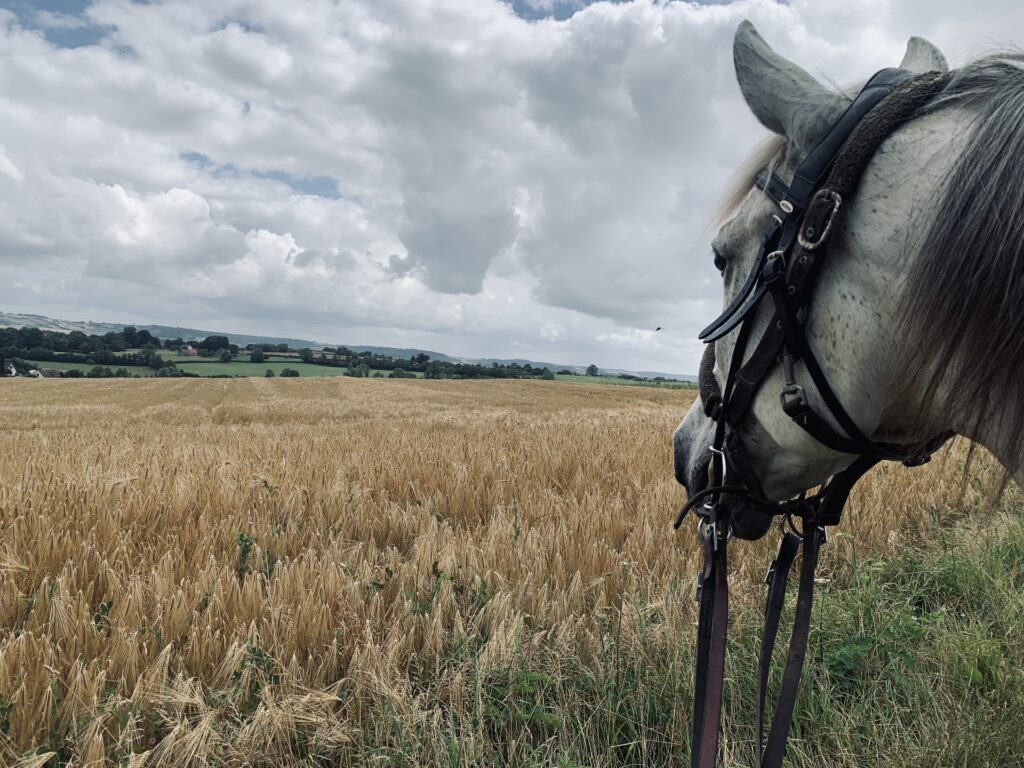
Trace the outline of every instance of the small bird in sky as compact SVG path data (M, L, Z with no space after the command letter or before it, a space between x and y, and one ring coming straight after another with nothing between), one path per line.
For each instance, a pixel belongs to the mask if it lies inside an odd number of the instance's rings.
M663 327L659 326L655 328L655 330L656 332L662 330L662 328Z

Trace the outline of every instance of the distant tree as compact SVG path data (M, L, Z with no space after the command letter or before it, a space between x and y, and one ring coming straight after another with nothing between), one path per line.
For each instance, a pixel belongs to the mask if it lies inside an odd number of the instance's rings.
M308 348L303 348L298 351L298 355L301 360L306 363L311 363L314 358L314 354L312 350Z
M440 379L445 377L443 368L438 362L434 361L428 363L424 371L424 379Z
M350 366L347 370L345 376L358 377L364 378L370 376L370 370L369 366L365 364Z
M142 329L137 332L137 345L141 347L147 344L154 344L158 345L160 340L154 336L147 330Z
M82 343L86 341L88 337L80 331L71 331L67 337L68 349L73 350L79 350Z
M282 377L300 377L300 371L291 368L284 368L279 375Z
M572 371L567 369L564 369L557 371L558 376L559 375L577 375Z
M18 329L17 334L17 346L21 348L28 348L40 346L46 341L43 333L39 328L31 327L23 327Z
M139 352L138 357L142 364L157 371L164 366L165 362L150 344Z
M278 352L289 352L289 347L287 343L283 343L281 344L277 344L274 349Z
M551 381L555 380L555 374L546 367L542 370L541 379Z
M397 367L388 374L388 378L416 378L416 374L410 371L405 371L402 367Z
M411 358L411 362L418 364L426 364L430 360L430 356L425 353L418 353Z
M198 348L211 352L216 352L222 349L227 349L231 346L228 337L221 335L212 335L207 337L199 343Z
M139 346L138 337L138 332L136 328L132 326L128 326L123 328L122 335L124 341L128 348L135 348Z
M271 369L266 369L264 376L264 377L269 378L274 377L275 375L273 370Z
M265 354L262 348L257 347L252 350L250 354L250 362L257 363L261 363L265 361Z
M112 334L105 334L103 338L103 343L106 349L113 352L122 352L126 350L128 346L120 334L110 333Z
M586 369L586 376L599 376L599 371L598 367L594 364L589 364Z
M218 350L217 356L221 363L229 363L233 361L233 356L230 349L224 349Z

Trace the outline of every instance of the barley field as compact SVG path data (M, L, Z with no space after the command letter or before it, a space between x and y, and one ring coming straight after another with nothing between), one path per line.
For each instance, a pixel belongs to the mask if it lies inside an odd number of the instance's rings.
M698 548L691 530L672 532L671 521L685 495L672 479L670 434L694 396L693 391L546 382L334 379L1 381L0 394L0 764L27 766L677 765L686 759ZM1005 765L1022 743L1018 728L1003 727L1022 711L1024 533L1018 523L1019 492L1012 488L995 507L987 501L999 475L983 455L963 474L964 445L922 468L882 467L864 480L826 550L812 646L790 754L794 765ZM732 547L735 598L723 754L729 766L750 764L753 670L763 573L776 539Z

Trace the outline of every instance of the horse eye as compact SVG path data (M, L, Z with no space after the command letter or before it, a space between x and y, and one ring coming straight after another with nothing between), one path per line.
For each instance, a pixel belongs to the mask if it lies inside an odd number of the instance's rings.
M714 262L715 267L720 273L724 273L726 265L726 259L717 249L713 248Z

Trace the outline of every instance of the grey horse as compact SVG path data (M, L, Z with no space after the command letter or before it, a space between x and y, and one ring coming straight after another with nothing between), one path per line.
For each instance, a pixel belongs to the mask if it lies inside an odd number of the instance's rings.
M1024 413L1020 390L1024 382L1024 55L1015 52L987 56L954 71L942 94L885 140L863 174L855 200L842 210L813 300L806 331L809 342L842 404L863 432L877 441L912 444L944 431L963 435L990 450L1019 484L1024 477ZM773 134L740 170L724 201L720 227L710 255L722 273L726 305L740 287L777 208L754 184L755 173L768 166L786 180L849 103L849 95L832 90L770 48L750 23L744 20L734 36L734 65L742 94L754 115ZM738 433L767 498L781 501L820 484L849 465L855 457L828 449L799 428L782 412L778 396L786 383L779 364L765 381ZM673 434L676 478L693 494L705 488L714 427L697 400ZM946 59L932 43L912 37L900 66L913 72L947 71ZM737 537L759 538L771 522L751 508L738 508L732 518ZM717 341L715 378L723 385L734 342L735 333ZM798 364L796 377L817 412L827 414L805 370ZM768 320L768 307L761 306L752 338L759 338Z

